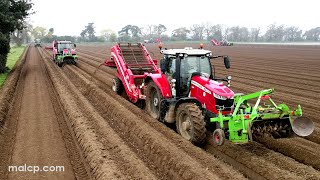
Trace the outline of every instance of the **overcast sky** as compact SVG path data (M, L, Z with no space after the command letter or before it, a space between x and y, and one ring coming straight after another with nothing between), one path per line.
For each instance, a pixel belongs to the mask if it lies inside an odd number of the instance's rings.
M31 22L34 26L42 26L48 28L54 28L56 35L79 35L84 28L89 22L93 22L96 29L96 35L99 35L101 30L110 28L117 32L124 26L129 24L141 27L151 24L164 24L168 29L169 34L173 29L185 26L189 27L193 24L197 24L209 22L215 24L223 24L229 27L236 25L244 26L249 28L256 27L266 28L268 25L273 23L297 26L304 30L320 26L320 15L319 11L320 5L320 0L227 0L195 0L197 1L186 0L182 1L166 0L153 1L149 0L119 0L115 1L97 0L82 1L76 0L33 0L34 5L33 9L36 13L30 17Z

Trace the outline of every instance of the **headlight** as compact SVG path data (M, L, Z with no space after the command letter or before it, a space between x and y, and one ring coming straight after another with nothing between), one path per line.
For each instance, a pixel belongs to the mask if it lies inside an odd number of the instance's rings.
M221 96L215 93L213 93L214 97L221 100L226 100L227 98L223 96Z

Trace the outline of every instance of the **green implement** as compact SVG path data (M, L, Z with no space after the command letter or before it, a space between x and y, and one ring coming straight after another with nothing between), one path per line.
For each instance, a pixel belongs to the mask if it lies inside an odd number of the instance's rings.
M222 115L221 110L216 118L210 118L210 122L214 122L217 124L217 128L213 135L214 142L219 145L223 144L222 140L227 139L234 143L246 143L262 136L271 136L274 138L281 138L290 137L294 133L300 136L308 136L313 132L314 128L313 122L307 118L302 118L302 110L300 105L294 110L290 110L288 106L284 104L277 105L269 96L274 90L273 89L269 89L245 95L239 94L235 94L234 101L234 110L232 114L226 115ZM252 105L249 104L249 100L250 102Z

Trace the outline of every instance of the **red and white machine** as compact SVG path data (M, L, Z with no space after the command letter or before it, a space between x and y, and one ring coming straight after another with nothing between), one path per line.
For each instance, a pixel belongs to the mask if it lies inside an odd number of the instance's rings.
M113 79L113 90L120 94L125 92L131 102L135 103L142 102L150 115L155 118L163 122L172 123L176 122L177 130L183 137L195 144L200 144L204 142L206 137L206 125L210 125L210 118L216 117L219 111L226 115L233 110L233 102L234 92L221 82L217 82L222 80L230 83L231 78L230 76L225 79L220 79L216 78L212 69L211 59L216 58L223 57L226 68L230 68L229 58L226 56L213 56L210 50L186 48L182 49L163 49L159 47L163 56L160 70L157 66L157 60L152 59L149 53L143 44L139 43L134 44L128 43L125 44L117 44L111 48L111 59L104 62L106 66L117 68L117 77Z

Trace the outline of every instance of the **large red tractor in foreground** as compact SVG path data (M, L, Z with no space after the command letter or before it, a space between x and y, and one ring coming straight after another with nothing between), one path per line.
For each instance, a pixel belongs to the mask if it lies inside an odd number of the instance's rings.
M181 49L168 49L160 50L164 57L161 61L160 70L157 66L157 61L152 59L144 45L140 43L135 44L125 43L115 45L111 49L111 59L105 61L105 65L117 68L117 77L113 79L113 91L121 94L125 93L130 101L134 103L143 103L148 113L154 118L167 123L175 123L178 133L188 140L195 144L201 144L205 142L206 138L206 131L209 130L213 132L213 139L216 144L222 145L225 139L237 143L245 143L263 134L267 134L276 138L287 137L291 136L294 132L301 136L306 136L312 133L314 127L312 121L305 118L296 118L302 116L302 111L300 105L296 110L292 111L284 104L275 104L269 96L273 91L272 89L262 91L246 95L236 94L229 88L231 76L224 78L217 78L211 63L211 59L223 58L226 69L231 67L228 56L213 56L211 52L202 48L198 49L187 48ZM250 102L256 99L256 103L251 107ZM225 85L220 81L226 81L227 85Z

